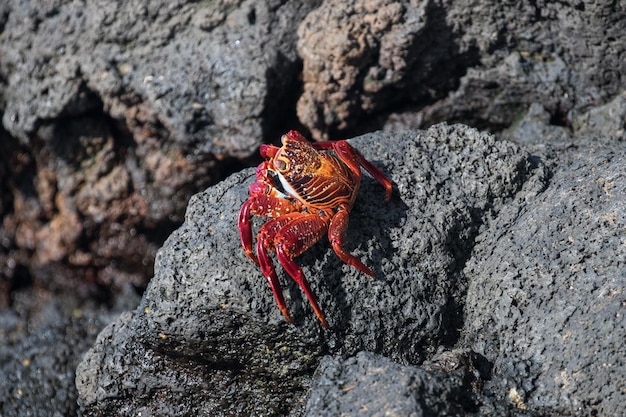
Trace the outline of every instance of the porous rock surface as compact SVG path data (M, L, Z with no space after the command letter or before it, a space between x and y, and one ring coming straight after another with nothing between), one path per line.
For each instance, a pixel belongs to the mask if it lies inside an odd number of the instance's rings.
M626 199L625 146L610 147L602 140L572 151L570 166L556 171L549 187L528 205L513 205L503 210L490 225L491 232L481 236L464 271L469 284L467 295L464 334L472 348L493 362L497 373L509 390L515 390L525 401L529 408L567 415L575 412L579 415L619 415L626 398L623 383L626 373L626 293Z
M620 36L626 28L626 11L623 2L578 2L570 3L541 1L501 2L433 0L359 0L339 3L327 0L305 18L298 30L298 51L303 61L303 92L298 101L298 116L315 137L333 137L347 128L363 130L362 124L371 125L371 114L394 112L394 107L400 106L402 111L381 123L394 125L397 119L414 127L426 127L441 121L462 121L473 126L487 126L493 129L506 128L522 114L531 103L539 102L547 109L556 124L569 125L572 116L619 94L626 86L625 45Z
M614 415L620 412L625 394L619 385L626 375L624 309L624 206L623 141L611 134L563 152L563 165L555 163L552 152L539 145L533 155L513 144L463 126L438 125L426 131L378 132L351 141L392 179L395 194L389 204L382 204L383 188L366 176L351 218L347 247L382 277L376 281L341 263L325 241L298 258L330 322L331 329L324 332L299 288L279 269L279 274L295 325L285 323L258 268L246 258L240 247L235 219L253 176L252 169L238 174L192 198L184 225L170 237L158 255L155 275L138 309L109 324L76 372L82 415L94 416L137 412L218 415L380 415L393 409L403 415Z
M10 1L0 4L0 111L3 127L0 131L0 214L4 217L0 237L4 249L0 254L0 273L10 281L0 283L0 307L8 306L8 290L25 278L39 283L51 274L60 287L84 286L86 294L111 287L115 292L129 281L142 288L151 274L157 248L181 221L190 196L231 172L235 157L244 159L257 149L264 137L273 133L279 113L282 121L295 90L290 88L297 75L295 40L297 24L315 2L289 2L220 1L204 4L193 1L147 1L135 2L96 0L85 2L34 2Z
M78 415L77 391L73 383L76 369L82 358L74 353L78 351L85 351L94 343L99 332L106 323L103 315L90 315L86 317L75 317L65 321L60 317L49 326L34 331L14 345L3 338L3 343L0 347L0 408L4 416L26 416L61 415ZM7 325L7 318L3 317L0 323L3 327ZM19 323L19 318L14 318L14 323Z
M140 298L129 284L116 299L115 306L101 307L93 303L87 304L76 294L68 291L61 297L53 297L44 288L34 291L24 288L14 291L12 310L0 312L0 397L0 412L2 416L66 416L79 415L78 392L75 386L75 372L84 352L93 346L100 331L121 313L135 307Z
M587 178L602 170L617 171L593 156L596 151L614 161L623 152L625 71L623 32L626 30L626 6L621 1L522 2L451 1L0 1L0 415L75 415L77 394L71 372L99 329L110 320L110 309L130 282L141 289L153 272L153 259L164 238L181 223L189 196L239 168L233 158L252 154L260 142L274 140L300 122L317 137L339 138L381 128L423 128L445 119L495 131L523 145L533 155L532 164L549 171L545 181L547 189L582 173ZM463 409L466 414L517 415L619 415L613 405L625 402L614 381L623 380L623 280L609 288L610 298L601 289L597 317L574 332L564 314L548 302L537 301L546 308L513 305L527 298L553 297L536 286L528 292L521 279L507 276L508 293L521 293L510 305L518 309L510 320L482 307L472 314L471 305L486 302L499 311L507 309L507 299L498 300L498 278L480 267L483 256L490 266L500 260L489 256L489 247L475 246L479 257L469 253L454 259L453 273L481 280L472 287L468 279L425 289L440 292L419 304L435 322L441 314L443 323L432 338L430 323L422 334L410 322L405 335L417 334L418 343L426 349L392 349L392 336L367 335L374 325L344 328L347 335L359 334L351 343L332 336L310 345L298 332L286 342L317 352L304 358L286 349L282 341L265 343L282 347L272 363L252 348L244 350L245 364L269 363L252 370L294 362L294 378L275 390L282 394L257 408L266 414L282 414L311 386L311 401L326 391L309 377L322 353L331 353L330 364L344 369L343 359L363 346L386 358L362 356L351 374L372 381L366 370L389 366L388 357L421 368L436 348L488 363L478 377L471 376L473 359L459 369L465 370L461 401L468 401L467 390L485 394L446 411ZM575 283L591 266L608 265L605 270L623 266L623 246L601 246L596 253L578 240L584 260L570 264L559 258L546 269L567 276L557 283ZM385 246L352 246L378 273L390 244L381 230L368 231L359 219L360 206L380 197L380 186L361 197L353 215L351 243L362 242L364 237ZM235 400L249 411L246 399L266 392L254 385L267 379L241 379L240 367L216 374L229 384L232 395L215 389L210 410L232 409ZM227 342L217 351L205 348L211 357L242 355L239 347L250 335L265 331L267 340L285 339L284 331L233 319L233 329L245 327L246 335L217 340ZM148 377L149 384L129 378L130 393L139 385L171 413L181 385L175 377L152 390L162 379ZM352 398L372 398L372 403L385 404L372 390L361 391L362 385L342 386L339 380L333 399L346 402L326 410L350 410ZM314 286L321 257L343 272L334 282L353 272L336 261L322 244L303 256ZM505 245L496 235L525 234L503 220L488 226L480 215L477 228L480 241ZM306 302L293 284L287 284L291 311L297 312L298 326L310 319ZM136 338L120 337L111 359L138 356L149 342L130 345ZM336 319L357 305L332 296L324 306L336 329L344 324ZM604 216L606 200L583 194L581 207ZM267 288L255 281L266 312L281 324ZM567 306L589 303L591 299L553 287ZM169 355L141 363L164 373L173 372L179 362L162 365ZM526 247L500 251L540 257L530 239L520 239ZM586 227L585 218L573 217L569 225L546 222L551 228ZM512 214L535 201L515 198L506 204ZM455 379L432 374L439 383L450 384L440 394L459 386ZM561 248L560 235L550 230L540 238ZM471 237L461 236L458 251L475 248ZM538 334L565 332L561 345ZM178 372L181 381L191 381L184 361ZM615 242L615 230L593 228ZM306 408L322 414L323 398ZM560 205L578 200L574 187ZM410 381L406 393L422 398ZM547 215L550 199L536 216ZM555 314L554 327L542 315ZM446 307L440 307L447 295L454 297ZM476 333L485 329L488 345ZM315 288L330 293L342 287ZM530 346L523 332L534 335Z
M442 369L426 369L422 367L400 365L384 357L368 352L361 352L354 357L344 360L328 357L323 358L316 373L316 382L313 388L304 415L326 417L345 415L350 416L363 414L372 415L424 416L443 415L461 415L477 410L463 379L469 372L448 372Z
M185 223L170 237L158 255L154 276L137 311L110 325L77 370L77 383L84 415L116 414L127 408L157 411L163 407L163 396L154 394L202 374L204 383L185 382L185 391L190 393L179 400L166 395L169 407L182 407L175 415L190 411L219 415L237 412L277 415L300 412L312 374L323 353L348 357L364 350L377 352L402 363L420 364L441 346L451 347L458 340L466 287L462 269L482 222L519 193L531 197L545 186L544 169L531 161L530 156L512 143L496 141L494 137L463 126L440 125L426 132L378 133L359 138L352 143L385 172L394 183L394 196L389 204L383 204L383 188L366 176L351 219L346 247L375 270L381 279L375 280L340 262L324 241L298 259L327 316L332 330L324 332L296 284L281 274L285 295L296 325L287 325L276 307L270 291L257 266L247 259L240 247L236 218L253 176L253 169L235 175L191 199ZM167 368L165 377L158 380L153 368ZM120 395L124 386L128 395Z

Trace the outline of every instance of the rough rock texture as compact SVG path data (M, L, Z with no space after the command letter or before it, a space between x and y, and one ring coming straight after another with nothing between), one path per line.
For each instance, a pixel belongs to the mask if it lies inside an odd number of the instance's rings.
M207 153L252 153L263 134L261 112L274 110L266 107L266 100L275 104L282 98L269 96L275 76L291 78L290 65L296 58L293 42L296 22L315 4L299 5L279 2L219 1L209 7L189 1L178 2L148 1L130 5L126 2L98 0L87 2L49 2L43 6L24 2L11 2L4 7L7 15L3 33L2 66L6 84L3 126L14 136L29 142L41 127L60 117L73 118L94 111L120 121L134 134L134 141L157 139L189 155L191 150ZM187 146L174 147L180 141ZM141 136L134 130L145 130Z
M318 137L333 136L349 127L361 131L371 114L401 110L389 123L399 118L415 127L424 127L443 120L458 121L499 130L508 126L534 102L539 102L548 110L554 123L568 126L572 115L610 99L626 88L626 48L621 35L626 29L626 9L623 2L577 2L571 3L540 1L507 2L414 0L361 0L339 3L329 0L307 16L299 28L298 50L303 60L304 91L298 102L298 117Z
M99 336L95 348L89 351L77 370L76 382L83 416L135 415L141 413L152 415L183 416L204 415L208 416L245 415L287 415L294 406L301 403L310 384L309 379L317 364L320 347L302 339L294 330L271 326L236 313L220 311L219 307L196 310L196 317L201 319L202 329L195 329L195 339L186 338L187 334L159 333L160 346L150 346L137 336L137 326L141 327L129 313L107 327Z
M406 224L407 216L380 222L397 201L380 208L381 187L367 180L352 220L351 248L385 278L375 283L340 264L322 243L302 258L337 333L319 333L299 290L290 282L285 289L299 329L272 326L282 322L256 269L249 265L244 305L254 305L229 322L242 328L217 341L225 347L209 349L200 332L214 323L173 320L172 325L192 326L172 343L153 356L163 336L147 335L172 317L161 310L149 320L142 309L133 317L107 349L110 366L127 350L130 363L143 363L147 384L124 374L132 389L154 396L150 407L171 410L169 400L177 401L178 379L235 388L226 394L219 389L195 410L229 410L238 415L257 401L262 412L280 414L306 405L306 389L320 393L310 375L324 353L342 370L344 359L364 348L419 367L436 350L483 353L488 369L470 386L477 415L611 415L624 396L608 382L624 380L619 315L605 320L615 326L605 346L579 332L565 333L568 357L561 357L550 336L540 340L546 314L557 313L552 335L572 325L550 300L510 307L511 315L485 324L480 289L468 279L481 279L488 297L498 292L497 277L481 269L482 262L497 263L479 243L473 256L474 238L501 246L506 236L525 234L512 212L546 214L551 200L566 194L568 177L592 180L601 172L617 173L615 155L622 155L626 120L624 34L626 28L625 1L566 2L461 0L320 2L227 0L166 2L157 0L0 1L0 335L0 415L74 415L76 408L72 369L98 329L111 319L106 312L133 285L142 288L153 273L154 255L167 236L180 224L189 196L246 165L253 165L256 147L303 123L318 137L345 138L381 127L390 130L427 127L440 120L456 121L498 132L522 145L533 157L519 157L533 168L521 190L493 189L492 222L485 223L481 203L475 211L427 174L455 152L427 160L426 169L408 173L380 154L379 161L413 197L424 220L399 244L402 233L388 234ZM547 266L540 256L537 264L564 282L589 282L584 264L619 270L621 252L594 241L599 250L569 240L586 257L581 261L560 258ZM564 210L572 219L543 223L586 237L587 219L572 211L581 208L602 216L611 203L599 192L581 189L580 204ZM208 380L171 357L181 340L201 340L184 353L199 351L211 358L246 356L232 368L209 365ZM403 294L385 274L400 264L387 262L387 253L396 251L412 260L398 270L412 277L409 265L420 265L412 290L424 295ZM577 319L595 303L599 315L610 314L618 302L554 288L565 307L581 304ZM408 319L406 327L394 322L389 335L379 331L380 317L356 326L368 310L384 316L387 309ZM534 278L528 270L506 277L514 294L553 297L546 290L526 288L519 277ZM297 370L295 379L277 382L275 367L283 360ZM525 247L508 249L531 260L538 253L531 238L519 238ZM361 375L381 364L382 357L359 356ZM605 332L600 316L582 326L591 334ZM589 383L587 368L598 372L592 376L610 385L604 392ZM561 252L563 243L549 230L540 236ZM534 207L534 196L544 188L558 190ZM506 311L507 298L487 301L495 310ZM494 164L485 156L476 159L476 172ZM560 204L579 201L576 186ZM155 369L172 377L168 382L150 377ZM443 377L437 380L449 390L456 379ZM407 307L378 300L397 296ZM614 242L619 233L607 228L607 239ZM367 281L375 296L355 284ZM123 406L125 399L108 403L113 410ZM458 176L457 167L436 175ZM358 397L359 385L342 398ZM507 209L499 219L500 196ZM587 344L598 351L593 363ZM480 328L492 345L481 343ZM473 314L468 296L479 306ZM152 362L136 360L144 352ZM373 403L384 403L366 390ZM223 318L214 325L229 328ZM234 246L228 256L241 256ZM523 333L535 335L531 345Z
M626 295L625 290L626 248L626 182L624 146L607 148L606 143L599 142L573 150L571 163L565 168L557 169L551 181L551 186L528 206L514 205L502 211L489 227L494 232L482 235L464 272L470 283L466 301L466 326L464 331L472 348L495 363L495 372L503 379L507 388L516 390L529 408L548 410L566 415L576 410L583 410L580 415L616 415L622 410L626 394L623 383L626 377Z
M512 401L503 400L483 389L483 383L490 377L491 367L481 356L468 350L439 351L428 361L419 366L401 365L382 356L367 352L360 352L354 357L345 359L326 357L322 359L314 377L314 381L304 415L309 416L440 416L502 416L529 417L538 415L531 411L522 409Z
M325 357L321 362L316 374L316 384L312 391L304 414L310 416L372 415L422 416L445 415L463 415L463 413L476 411L476 406L463 385L463 377L459 374L452 374L442 370L431 371L416 367L400 365L386 358L371 353L361 352L354 357L343 361L336 358Z
M154 256L163 239L180 223L189 196L233 171L236 158L250 156L262 140L272 140L296 123L294 102L301 122L318 138L379 127L426 127L441 120L456 121L493 130L508 128L533 104L551 123L578 131L580 115L616 99L625 89L624 45L621 34L626 30L625 6L620 2L547 2L421 1L361 0L350 2L221 0L216 2L111 1L8 1L0 4L0 150L1 270L0 305L9 306L11 289L25 282L55 281L56 287L80 287L83 294L103 296L101 288L117 288L129 281L142 287L151 273Z
M220 416L233 411L252 413L259 409L234 407L273 407L266 401L283 400L283 396L298 393L281 413L295 412L308 385L297 377L314 369L322 353L350 356L367 349L404 363L420 363L441 346L451 346L458 340L466 283L461 272L481 223L519 192L530 197L545 186L544 171L513 143L496 141L492 136L461 126L440 125L426 132L380 133L358 139L352 143L386 172L395 184L395 195L388 205L381 204L384 192L374 180L366 178L352 215L347 247L382 277L377 281L340 262L325 241L298 259L330 322L331 331L324 332L296 284L283 278L285 296L297 326L286 325L257 266L247 259L240 247L236 225L237 214L253 176L253 169L237 174L191 199L184 225L169 238L157 257L154 276L136 313L121 323L113 324L117 338L102 336L76 374L84 415L114 415L129 407L133 410L161 410L162 404L154 405L158 382L145 386L125 382L125 374L144 384L155 377L143 359L158 353L167 361L177 357L185 375L202 371L211 389L190 382L185 388L191 395L168 405L174 408L183 403ZM257 392L253 402L231 395L217 408L214 400L238 392ZM238 377L218 387L223 372L239 372ZM250 378L263 380L262 390L250 388ZM136 387L120 398L116 393L124 386Z
M78 415L77 392L73 385L75 370L82 357L75 355L76 351L84 352L93 344L103 324L97 316L86 318L75 318L67 322L60 321L57 325L32 333L10 349L4 345L0 349L0 410L3 415L11 416Z
M418 72L413 67L426 45L419 36L425 31L428 2L416 2L412 6L406 2L366 0L340 3L325 2L316 10L308 15L298 29L298 51L303 61L304 92L299 99L297 108L299 118L312 132L316 138L351 127L363 117L363 113L373 113L389 106L402 97L397 91L406 86L406 78ZM427 78L430 74L422 72L421 77Z
M143 287L151 274L157 248L181 221L190 196L231 172L234 157L250 156L266 135L272 135L295 99L293 85L298 69L295 42L296 25L315 2L223 1L208 3L156 1L133 2L98 0L86 2L4 2L0 7L0 112L2 116L0 169L2 230L0 236L4 251L0 255L3 290L0 307L9 305L7 291L26 280L47 281L51 275L57 286L88 286L82 292L88 295L103 288L119 289L127 281Z
M348 248L383 277L377 282L340 263L325 241L298 259L332 325L330 331L323 331L297 285L280 273L288 305L297 324L286 325L259 270L240 251L235 218L253 175L251 170L234 175L191 200L184 225L169 238L159 255L155 275L138 309L109 326L76 372L82 414L92 416L141 412L181 415L198 413L212 415L377 415L394 410L403 415L446 415L575 416L619 414L626 399L620 384L626 377L624 298L624 176L622 172L624 143L618 135L581 140L578 146L556 152L539 143L534 157L513 144L462 126L439 125L425 132L375 133L352 142L392 178L395 194L389 205L365 203L383 195L376 181L366 178L352 214ZM621 114L622 108L614 105L595 115ZM557 135L561 128L544 126L544 130ZM518 130L511 135L530 136Z
M0 416L78 416L78 392L75 387L75 371L84 353L94 343L99 332L121 312L135 307L140 299L129 284L117 298L114 306L105 309L92 303L86 303L77 294L67 291L57 298L44 289L34 290L24 288L14 291L12 309L0 312L0 394Z

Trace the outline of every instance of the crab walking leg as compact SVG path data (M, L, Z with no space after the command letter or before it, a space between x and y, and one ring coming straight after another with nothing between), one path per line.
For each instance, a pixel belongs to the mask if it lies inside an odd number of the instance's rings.
M324 328L329 328L323 312L319 306L315 295L311 289L308 282L305 277L301 268L293 259L307 250L315 244L326 232L328 228L328 224L326 220L315 214L309 214L294 219L278 231L275 240L275 247L278 259L280 263L287 272L296 282L305 294L315 313Z
M299 202L280 197L277 190L260 181L250 184L250 198L243 203L239 213L238 222L238 226L240 233L240 238L243 249L247 256L258 265L258 261L252 250L252 225L250 220L252 215L264 216L274 218L290 213L300 211L301 207Z
M257 238L256 251L258 259L262 272L268 283L273 293L276 302L282 314L288 322L293 322L285 302L280 284L272 261L267 251L274 251L274 240L277 232L291 221L295 217L299 216L299 213L292 213L266 222L259 230Z
M380 184L385 188L385 202L389 202L391 198L392 190L392 184L390 180L374 165L370 162L357 150L351 147L354 154L355 158L362 167Z
M242 247L246 255L254 262L258 265L258 261L252 250L252 226L250 221L251 215L250 211L250 207L252 203L251 200L246 200L241 207L239 214L238 221L238 225Z
M332 149L342 161L350 168L352 172L360 177L360 168L362 167L380 184L385 188L385 201L389 203L392 192L392 185L389 179L374 165L365 158L360 152L345 141L326 141L324 142L313 143L313 148L321 150L328 150Z
M347 210L339 210L332 219L328 231L328 238L337 256L345 263L355 267L364 273L376 278L376 274L366 266L357 258L348 252L343 247L343 243L345 242L346 238L349 216Z

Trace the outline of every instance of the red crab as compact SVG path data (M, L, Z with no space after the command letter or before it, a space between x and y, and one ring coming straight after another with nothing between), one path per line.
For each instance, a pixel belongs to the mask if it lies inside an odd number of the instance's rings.
M279 262L304 292L323 327L328 328L326 319L301 269L293 260L312 246L326 233L334 251L342 261L371 276L375 273L342 247L345 240L350 212L354 204L361 180L361 166L386 188L385 201L391 200L392 184L381 171L368 161L345 140L310 143L299 132L292 130L281 137L282 147L262 145L260 149L261 156L267 159L256 168L256 181L250 187L250 195L240 209L238 224L242 246L247 256L259 265L274 295L277 304L286 320L293 322L284 300L281 288L269 253L275 251ZM252 214L272 218L261 226L257 235L256 256L252 249L252 229L250 221Z

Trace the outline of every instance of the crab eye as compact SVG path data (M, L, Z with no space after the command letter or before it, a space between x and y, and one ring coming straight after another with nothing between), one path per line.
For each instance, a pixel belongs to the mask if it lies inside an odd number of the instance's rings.
M289 167L288 164L285 160L281 159L276 159L275 161L275 165L276 169L280 172L283 172L287 171Z

